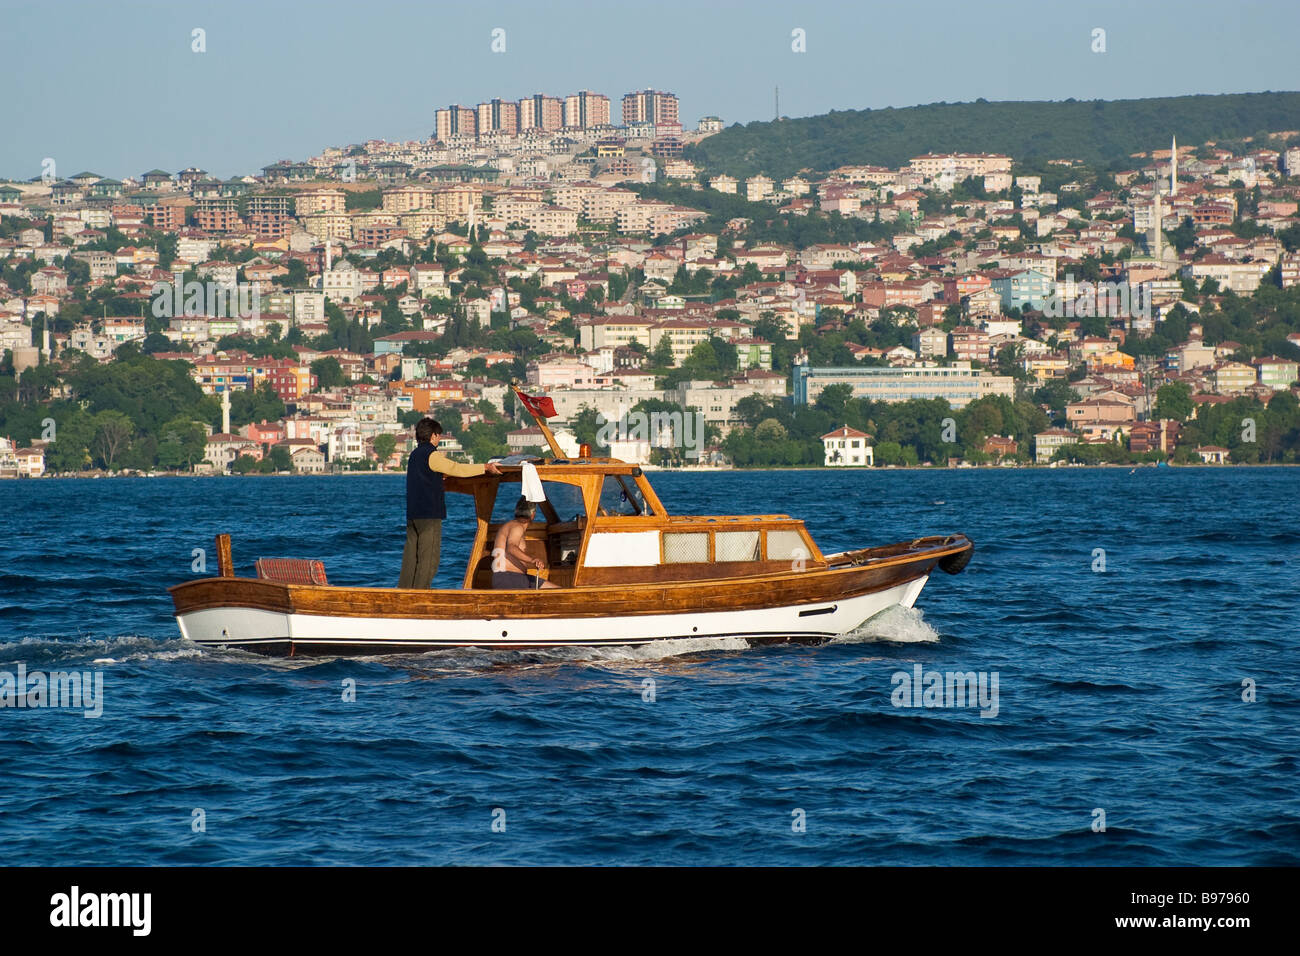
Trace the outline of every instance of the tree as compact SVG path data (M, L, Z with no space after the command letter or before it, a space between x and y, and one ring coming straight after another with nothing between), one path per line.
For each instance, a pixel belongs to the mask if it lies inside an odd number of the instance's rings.
M661 336L650 354L650 363L653 368L668 369L675 367L676 363L671 343L667 334Z
M49 410L56 423L55 438L46 450L47 467L54 472L79 472L90 463L89 446L94 437L94 427L92 418L76 406L55 404Z
M19 401L42 401L49 397L51 391L58 382L58 377L51 365L45 363L35 366L31 366L24 370L18 378L17 396Z
M708 340L697 344L679 368L671 371L665 380L665 387L674 387L678 382L686 380L716 380L722 378L724 374L717 352ZM667 341L666 336L660 339L661 344Z
M66 381L78 401L91 413L114 410L126 415L140 431L161 436L164 424L177 420L215 423L220 420L220 407L215 396L206 396L190 376L190 365L179 361L162 361L143 354L101 365L89 360L67 374Z
M443 428L445 433L458 434L462 428L462 415L453 407L449 406L438 409L436 413L438 422ZM415 424L420 419L416 418L411 424ZM428 414L434 414L432 408Z
M835 420L843 421L845 417L845 410L849 402L853 397L853 385L846 383L837 383L825 387L819 395L815 403L816 407L825 411Z
M170 351L174 347L172 342L164 335L158 332L152 332L140 343L140 351L145 354Z
M1155 417L1159 419L1173 419L1183 423L1191 415L1194 406L1191 397L1191 389L1187 384L1179 382L1174 382L1161 386L1158 390Z
M392 455L396 448L397 442L395 436L386 433L382 433L375 436L373 443L375 453L380 462L386 462Z
M1011 404L1002 396L987 396L971 402L963 409L959 417L959 433L963 443L968 452L980 446L988 436L1002 433L1005 426L1002 403Z
M177 419L167 423L161 430L162 439L158 447L158 460L162 466L169 469L192 468L195 462L202 460L206 445L206 435L202 425L192 420Z
M329 389L344 386L347 381L339 361L334 356L326 356L311 362L311 373L317 377L319 389Z
M583 406L570 422L570 427L579 443L588 445L592 450L594 454L603 455L608 453L608 446L598 440L604 421L600 412L596 409L589 406Z
M714 352L716 364L723 373L730 374L737 370L739 363L739 355L738 348L732 343L714 335L707 342Z
M502 423L476 422L463 432L462 444L468 455L477 462L483 462L495 457L505 456L510 452L506 438L508 427Z
M134 432L134 426L127 416L115 410L104 410L94 417L95 432L89 449L94 459L107 469L112 470L115 461L126 447Z
M1019 381L1027 380L1030 376L1023 366L1024 356L1024 345L1019 343L1013 344L1009 343L998 350L995 357L995 363L999 374L1011 377Z
M766 399L758 395L747 395L736 402L735 409L735 415L747 428L752 429L765 419L771 417L775 417L779 414L779 410L770 399ZM784 401L779 404L784 405Z
M1106 338L1109 330L1109 319L1105 316L1084 316L1079 319L1081 332L1086 336L1100 338Z
M269 381L263 381L256 390L237 390L231 392L231 416L232 428L256 422L277 420L285 414L285 406Z
M289 259L285 264L288 271L284 276L277 277L275 281L283 286L291 288L296 287L300 288L307 285L309 275L305 263L298 259Z
M241 454L231 465L231 472L235 474L245 475L257 470L258 461L253 456L246 454Z
M873 453L873 462L880 466L897 465L903 462L903 447L896 441L884 441L875 446Z
M1053 379L1035 391L1032 398L1037 404L1049 406L1056 417L1063 420L1065 413L1065 406L1076 400L1077 396L1066 380L1058 378Z
M272 470L278 472L286 472L292 470L292 459L287 446L282 444L278 444L271 447L269 458L271 462Z
M1166 234L1171 244L1181 253L1194 246L1196 242L1196 233L1193 218L1189 216L1184 218L1177 228L1167 232Z
M621 299L628 288L629 281L626 273L608 273L609 295L610 301L617 301Z
M151 471L157 464L158 439L153 434L141 433L132 441L127 449L120 455L120 464L123 469L131 469L143 471Z

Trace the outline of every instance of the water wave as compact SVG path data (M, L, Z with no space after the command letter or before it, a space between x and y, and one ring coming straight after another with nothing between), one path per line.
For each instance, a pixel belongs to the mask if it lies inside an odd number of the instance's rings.
M794 499L824 553L962 531L979 543L971 566L959 576L934 575L915 609L894 608L825 646L694 639L642 646L523 651L445 650L370 658L266 658L243 651L200 649L180 639L165 586L193 578L191 548L211 549L214 528L233 533L236 566L246 572L257 555L318 556L338 582L393 584L401 561L401 476L240 482L120 480L0 483L0 509L29 518L22 534L0 536L0 672L103 669L105 708L97 720L78 710L1 710L0 840L15 858L55 864L631 864L1295 865L1300 859L1300 812L1293 797L1300 744L1300 702L1294 670L1300 598L1284 571L1294 563L1300 505L1290 469L1175 470L1148 483L1102 469L655 475L655 488L677 513L788 512ZM998 715L950 700L931 708L894 707L892 674L919 664L925 669L1000 672ZM473 531L472 504L451 495L438 586L458 585ZM85 528L102 528L122 538L111 567ZM1091 573L1094 548L1107 550L1108 573ZM193 809L207 811L207 835L190 830ZM508 837L491 830L494 808L509 817ZM791 833L793 810L807 813L807 832ZM1092 832L1094 808L1106 811L1107 832ZM869 528L844 514L871 514Z
M26 637L0 643L0 662L9 667L21 663L46 667L75 664L108 664L149 660L171 660L202 656L205 652L197 646L178 637L168 638L156 638L137 635L124 635L106 638L92 638L81 635Z
M940 634L924 620L924 612L917 608L907 608L900 606L893 606L878 614L850 633L832 638L831 644L846 644L880 642L903 643L933 643L940 640Z

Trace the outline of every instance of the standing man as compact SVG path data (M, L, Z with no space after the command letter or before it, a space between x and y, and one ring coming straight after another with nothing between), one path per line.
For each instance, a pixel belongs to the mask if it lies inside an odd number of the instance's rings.
M429 589L436 572L440 558L441 524L446 512L443 476L472 477L487 473L500 475L500 470L495 464L471 465L453 462L436 449L443 430L439 423L429 416L418 421L415 430L418 447L409 455L406 483L407 517L405 546L398 588Z

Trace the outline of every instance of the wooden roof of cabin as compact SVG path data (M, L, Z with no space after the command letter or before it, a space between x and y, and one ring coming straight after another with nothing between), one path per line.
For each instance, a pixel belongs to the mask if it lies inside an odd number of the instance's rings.
M541 460L534 462L540 480L559 480L589 475L616 475L637 476L642 473L640 466L613 459L585 459L574 462L559 460ZM486 474L464 478L450 477L444 478L444 487L449 491L473 494L475 486L487 481L505 481L512 482L521 480L522 464L511 464L497 463L503 474L496 476Z

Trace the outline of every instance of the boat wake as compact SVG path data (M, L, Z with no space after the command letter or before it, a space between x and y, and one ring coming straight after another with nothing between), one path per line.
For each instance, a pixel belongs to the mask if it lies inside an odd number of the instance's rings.
M830 643L839 644L884 642L905 643L920 643L937 642L941 636L924 620L923 612L918 609L893 606L878 614L850 633L833 639Z
M722 651L741 651L749 648L749 641L739 637L711 637L662 640L640 646L582 647L554 649L539 653L553 660L596 663L655 661L673 657Z
M574 647L508 650L457 649L439 650L417 655L398 655L372 659L389 665L443 671L460 671L479 668L508 668L573 664L582 665L610 665L651 663L673 658L729 651L742 651L749 648L749 642L739 637L660 640L644 645L623 645L600 647Z
M156 638L134 635L125 635L98 639L81 636L61 636L31 637L0 643L0 666L10 667L22 663L30 669L75 666L102 666L151 660L165 660L204 657L206 652L197 645L174 637Z

